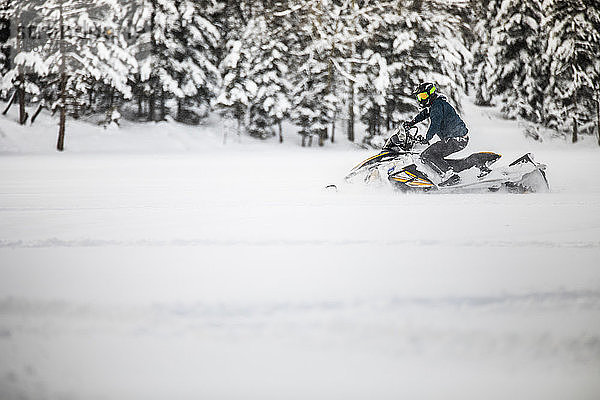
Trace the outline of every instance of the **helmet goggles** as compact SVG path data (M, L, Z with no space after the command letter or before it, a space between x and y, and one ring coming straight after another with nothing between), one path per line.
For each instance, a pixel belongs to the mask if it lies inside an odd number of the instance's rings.
M432 86L430 90L429 88L429 91L421 92L417 93L416 97L419 102L423 101L430 97L436 90L436 86Z
M417 95L417 99L420 100L426 100L429 96L429 94L427 93L418 93Z

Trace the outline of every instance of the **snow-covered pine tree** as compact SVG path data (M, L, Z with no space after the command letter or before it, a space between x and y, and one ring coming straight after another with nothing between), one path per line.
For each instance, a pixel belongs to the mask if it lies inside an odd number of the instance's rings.
M369 14L368 23L361 25L366 39L360 46L362 50L361 55L363 62L360 68L370 70L365 77L369 84L359 91L359 99L364 122L371 126L369 130L372 135L387 132L415 111L415 100L409 96L412 89L415 85L413 74L419 69L411 55L417 40L417 29L412 27L412 19L416 16L407 7L406 2L393 0L379 3L379 8ZM365 114L369 115L368 120L364 119Z
M291 24L297 35L293 42L294 66L294 79L307 85L309 90L320 99L321 108L319 112L322 117L313 130L302 129L303 139L310 138L316 134L319 138L320 146L328 135L327 127L319 127L324 124L331 126L331 140L334 141L336 121L339 117L344 115L343 109L346 108L347 130L348 141L355 141L355 132L354 134L357 87L357 65L359 61L357 44L362 40L359 36L359 19L364 1L360 0L310 0L291 4ZM294 114L306 121L317 120L310 115L309 108L302 106L303 112ZM311 63L310 71L312 75L310 79L306 79L304 71L297 66L304 63ZM310 101L309 99L296 98L300 103ZM311 96L301 91L302 96ZM327 85L320 84L324 79Z
M174 55L175 59L174 67L178 85L172 85L170 91L177 100L177 113L176 119L183 122L195 122L197 118L196 114L190 111L187 107L205 107L201 115L206 115L211 100L216 92L220 77L217 65L217 51L221 37L221 33L211 20L211 13L218 8L215 2L210 0L196 1L183 0L176 3L179 17L174 28L174 37L178 45L175 49Z
M95 24L91 38L92 44L83 46L81 56L88 60L87 67L77 72L81 75L81 81L86 83L80 86L79 105L88 108L92 111L105 113L106 117L104 123L110 123L117 120L120 115L118 108L126 101L132 98L132 92L130 84L131 75L138 69L137 61L129 50L129 46L126 40L125 31L119 27L125 17L124 9L114 2L98 10L95 21L87 22Z
M287 79L288 69L288 47L285 43L288 32L285 25L285 20L276 16L272 8L265 8L264 4L256 4L245 17L246 24L238 30L230 32L224 59L221 64L221 71L223 76L222 87L215 105L223 115L235 118L238 122L238 128L254 137L263 138L274 136L279 131L280 142L282 140L281 123L288 113L290 107L289 94L292 86Z
M214 108L220 112L225 118L231 118L237 120L237 134L240 135L247 125L247 118L249 111L251 98L256 94L257 88L254 82L247 79L250 72L250 63L252 56L249 52L249 48L244 46L243 40L232 38L229 39L225 48L225 56L219 66L222 78L220 91L214 103Z
M367 48L362 52L361 57L364 61L357 66L357 81L358 103L360 112L361 122L367 126L367 134L363 141L369 142L373 137L384 134L389 128L390 122L390 118L384 121L385 117L390 115L386 111L386 100L387 94L390 88L390 79L386 59L379 53Z
M292 119L301 128L299 133L302 137L302 144L312 144L312 137L317 137L319 145L323 145L328 135L328 127L334 123L342 104L337 82L341 67L348 55L347 49L353 37L347 35L348 13L350 1L316 0L304 0L290 6L288 16L294 37L290 42L291 52L292 78L294 87Z
M8 11L8 2L8 0L0 1L0 75L4 75L9 68L9 57L10 49L7 43L10 36L10 20L7 15L3 14Z
M250 105L248 133L256 137L264 138L275 135L275 127L278 128L280 141L282 142L281 123L288 114L291 104L289 98L291 90L291 84L287 79L288 67L286 59L288 48L284 41L285 35L284 26L273 17L268 19L260 14L249 21L247 32L256 32L253 39L246 37L244 41L250 45L250 52L253 56L249 73L248 79L255 83L257 88Z
M600 80L600 8L597 0L545 0L543 5L546 17L545 26L548 37L548 42L545 54L549 64L550 79L546 92L546 107L548 115L547 124L561 130L570 127L572 131L572 141L577 142L580 125L587 123L591 125L594 118L594 110L597 106L599 84Z
M249 56L244 48L241 39L249 17L248 13L244 11L246 2L239 2L232 0L216 0L219 6L213 15L222 33L222 43L219 49L219 62L218 66L221 80L216 92L213 107L223 118L236 120L237 134L241 136L245 126L249 103L247 91L244 85L244 81L247 74L247 63Z
M467 53L461 54L461 57L464 57L461 63L462 64L461 73L465 80L464 90L467 95L471 95L472 81L473 59L474 55L472 49L476 40L477 40L476 33L473 28L475 17L475 10L473 6L474 0L462 0L458 1L446 2L446 11L460 22L458 26L460 30L460 36L462 44L468 49Z
M173 29L178 23L178 11L174 0L130 0L127 4L128 17L124 21L124 26L129 26L133 40L131 50L139 65L139 69L134 80L135 91L140 106L145 99L147 106L147 120L152 121L163 120L167 115L166 105L167 99L172 91L177 88L176 63L175 54L178 48ZM157 106L161 108L157 114Z
M111 85L125 96L129 95L127 80L129 67L132 60L120 46L120 42L111 40L106 37L106 28L112 26L115 13L114 3L107 0L49 0L42 2L31 0L17 2L19 8L15 12L27 12L30 30L34 32L37 42L34 48L17 47L14 63L17 67L29 68L38 75L37 82L47 87L54 85L58 88L50 108L59 110L60 119L57 149L61 152L64 148L65 129L67 114L78 115L85 106L94 82L101 81Z
M362 108L361 113L367 116L365 122L371 121L384 124L387 131L417 111L416 101L410 95L414 87L419 83L425 81L435 81L454 104L460 107L460 96L466 87L463 71L469 64L471 54L464 44L465 40L463 35L466 30L466 21L461 20L466 4L457 1L450 6L435 0L422 0L410 2L399 0L391 0L387 2L378 2L378 9L372 9L370 18L363 17L362 29L365 39L362 45L365 65L374 65L379 64L379 68L371 68L366 79L371 82L371 90L360 91L361 104L368 105L367 109ZM379 127L370 129L374 132L382 131Z
M491 31L491 41L488 49L495 66L491 74L486 76L493 94L499 96L499 100L502 104L502 111L510 118L521 118L535 122L541 122L543 118L543 91L546 84L542 54L544 47L544 36L541 32L542 10L540 0L502 0Z
M392 7L390 1L343 0L339 1L320 2L318 10L327 10L318 14L319 26L323 26L319 36L329 64L328 82L333 82L333 89L328 97L333 101L334 119L344 102L347 110L347 135L349 140L354 141L355 110L359 112L359 119L366 124L370 135L381 131L382 124L389 129L391 113L386 112L393 101L390 89L390 78L387 70L391 45L389 38L390 33L386 30L389 25L390 16L397 17L398 11Z
M359 26L356 21L357 13L358 9L354 0L349 14L349 17L345 19L350 21L344 25L344 30L349 39L349 43L344 52L345 58L343 65L347 72L342 74L347 87L347 97L346 101L347 119L347 139L353 143L356 137L355 130L355 111L357 104L356 76L357 68L356 61L360 62L359 51L356 46L360 43L357 33L357 27Z
M355 3L347 20L348 29L353 45L353 51L347 52L349 60L346 65L350 64L352 68L348 73L354 76L353 87L356 91L356 103L358 107L361 122L367 126L367 134L362 140L368 143L374 136L384 134L393 124L388 107L392 88L388 66L390 58L392 43L389 24L391 16L387 14L391 10L394 16L396 11L390 9L390 3L385 1L372 5L367 2Z
M471 0L471 7L473 14L473 18L471 25L474 32L474 41L470 48L473 55L473 80L475 99L475 104L483 106L490 106L491 104L493 95L490 81L488 79L496 68L496 62L492 55L493 53L490 48L492 37L492 31L499 9L499 0Z
M438 84L450 102L460 109L461 105L460 99L465 90L467 82L463 73L470 64L472 57L470 51L466 48L463 33L466 29L465 25L468 21L461 20L460 15L461 7L467 7L466 1L457 1L449 5L447 1L433 0L414 1L413 14L409 14L413 19L409 28L416 30L417 34L416 44L411 53L411 58L415 64L415 68L411 72L411 89L419 82L430 80Z
M329 86L327 81L328 71L328 61L321 58L316 53L312 57L307 57L306 63L300 65L295 71L296 80L294 82L295 90L293 94L294 107L292 113L292 119L300 128L299 134L302 136L302 145L305 146L307 139L310 146L314 137L318 138L319 145L323 146L329 125L333 120L336 110L336 100L334 96L329 96Z
M267 4L274 3L273 7L276 7L279 1L261 0L262 1L244 0L210 0L213 2L214 6L211 13L211 21L221 28L222 36L238 31L246 25L249 19L253 14L253 7L264 3L267 8Z
M18 101L19 108L18 115L18 120L21 125L25 124L29 115L26 110L27 101L40 95L40 76L47 73L45 62L41 57L31 54L31 50L37 45L35 35L30 35L35 26L29 20L27 3L5 2L2 8L2 14L7 21L11 22L12 32L9 32L9 38L6 43L6 47L12 50L11 58L8 58L6 64L11 64L12 68L7 69L0 80L0 90L4 96L11 93L9 103L2 114L6 114L14 102Z
M287 116L291 103L289 99L292 85L287 78L295 75L296 70L290 67L296 62L303 65L297 54L304 48L304 44L294 47L300 40L297 31L299 25L295 16L290 19L290 15L302 7L289 8L287 2L272 1L251 4L242 1L231 7L232 12L224 21L227 33L227 43L220 66L222 77L222 87L214 106L224 115L235 118L238 122L238 131L245 130L251 135L259 137L267 137L274 134L274 128L277 124L280 130L280 122Z
M138 102L138 114L143 114L143 104L147 104L146 117L150 121L163 120L168 113L168 100L175 99L177 105L176 120L195 123L199 116L192 110L204 106L203 116L214 93L220 77L217 68L217 55L221 33L212 21L212 14L218 6L216 0L126 0L127 17L124 22L131 32L131 52L135 55L140 67L134 78L134 92Z
M18 120L21 125L25 124L29 116L26 110L27 100L39 95L40 74L47 75L47 65L41 57L28 57L29 50L36 46L30 34L32 27L29 22L25 23L27 10L23 5L8 1L4 1L0 13L6 20L11 28L5 46L8 51L8 57L5 64L12 66L4 71L0 79L0 92L4 97L11 93L8 105L2 115L7 113L16 100L19 105Z

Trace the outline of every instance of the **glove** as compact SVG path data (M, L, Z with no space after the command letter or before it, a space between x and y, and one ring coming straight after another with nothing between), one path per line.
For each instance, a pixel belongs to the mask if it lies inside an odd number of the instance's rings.
M390 143L394 145L395 146L399 146L401 143L401 141L397 133L393 135L388 139Z
M412 124L411 123L407 121L403 121L402 125L405 131L406 130L410 130L408 129L412 128Z
M425 137L421 136L417 136L416 139L417 142L421 144L429 145L429 142Z

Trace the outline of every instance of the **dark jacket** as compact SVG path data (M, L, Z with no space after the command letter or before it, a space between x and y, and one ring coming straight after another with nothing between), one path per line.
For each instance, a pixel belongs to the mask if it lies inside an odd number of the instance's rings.
M425 138L429 141L437 134L442 139L453 137L461 137L466 135L468 131L464 122L458 115L453 107L449 104L444 96L438 96L432 103L430 107L426 108L417 115L409 124L414 125L429 117L431 121L428 131Z

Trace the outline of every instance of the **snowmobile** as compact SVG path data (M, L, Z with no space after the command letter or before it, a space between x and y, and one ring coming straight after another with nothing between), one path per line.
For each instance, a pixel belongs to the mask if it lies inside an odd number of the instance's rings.
M461 178L457 184L443 186L441 175L419 158L420 154L428 146L422 143L423 139L418 133L418 127L406 128L400 127L386 141L380 152L356 165L344 178L345 183L387 184L402 192L473 192L502 191L516 193L549 192L549 186L545 171L546 166L535 161L532 153L527 153L512 162L508 166L497 168L490 168L502 155L492 152L478 152L461 159L446 159L454 171ZM338 190L338 185L332 184L325 188Z

